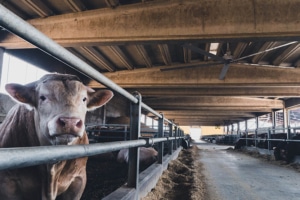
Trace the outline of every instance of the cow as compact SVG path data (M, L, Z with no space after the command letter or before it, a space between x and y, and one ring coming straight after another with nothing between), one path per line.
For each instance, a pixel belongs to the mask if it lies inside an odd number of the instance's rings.
M244 135L238 139L235 143L234 149L240 149L244 146L246 146L246 135ZM247 141L248 146L254 146L255 144L253 138L256 136L253 134L249 134L248 137L249 138L251 139Z
M77 145L88 144L88 139L85 130L85 118L86 112L98 108L105 104L113 97L113 93L108 90L101 90L95 91L82 83L77 76L64 74L52 73L44 75L40 80L25 85L15 84L7 84L5 87L8 93L19 103L12 108L7 115L0 128L0 148L37 146L58 145ZM0 171L0 199L7 200L12 199L17 200L21 199L32 200L52 200L56 199L71 200L80 199L86 184L86 169L87 157L41 165L15 169Z
M140 165L146 165L148 166L152 164L156 161L157 161L158 152L153 148L151 147L148 148L144 147L140 147L139 149L140 155L139 157ZM129 157L129 151L127 148L125 149L120 150L117 156L117 161L121 163L128 163Z
M181 146L185 149L187 149L191 147L191 144L192 140L189 134L188 134L184 135L184 136L181 140Z
M287 162L285 163L291 163L294 159L296 155L300 155L300 144L299 142L289 141L290 142L284 141L280 141L274 149L274 154L275 160L283 160ZM300 134L297 134L292 137L292 140L300 140Z

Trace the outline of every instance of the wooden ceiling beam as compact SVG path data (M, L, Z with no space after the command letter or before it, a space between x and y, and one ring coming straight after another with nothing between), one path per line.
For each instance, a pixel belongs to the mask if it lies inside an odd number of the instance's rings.
M109 48L110 50L123 64L128 70L132 70L133 69L133 65L132 64L120 48L120 47L114 45L112 46L108 46L108 50Z
M266 113L271 112L274 110L272 108L268 107L256 106L248 107L244 107L220 106L219 107L217 106L212 107L208 106L175 106L177 107L164 105L163 106L159 106L155 105L156 106L148 105L152 108L156 110L169 111L190 111L192 110L196 112L197 111L204 111L208 113L213 112L224 112L229 111L238 112L242 112L261 113Z
M120 3L119 0L105 0L106 3L108 7L113 8L117 7L117 5L118 7Z
M85 53L86 54L95 62L96 62L96 64L101 66L107 70L107 71L112 72L116 71L115 67L106 59L104 58L98 50L93 47L81 47L81 48Z
M73 12L80 12L86 10L86 9L85 5L80 1L82 0L64 0L65 3L71 8Z
M270 49L283 44L283 42L267 42L259 49L259 53L261 51L266 51L264 50ZM252 62L255 63L257 63L262 60L267 53L267 52L263 53L257 55L252 58Z
M248 45L248 43L244 42L239 42L233 53L233 58L236 59L241 57L245 50Z
M191 61L191 50L188 48L184 47L182 48L183 50L183 55L185 64L186 63L190 63Z
M273 61L274 66L275 65L280 65L280 64L285 62L288 58L292 56L296 53L299 53L300 51L300 43L296 43L290 46L280 55Z
M147 52L143 45L135 45L136 48L139 53L143 59L145 63L145 65L149 68L153 67L152 66L152 62L150 57L149 57Z
M195 110L183 110L177 111L179 110L169 111L164 111L160 110L157 112L160 112L165 115L168 116L174 117L175 116L188 116L192 117L203 116L238 116L243 117L241 116L248 117L253 117L257 116L253 113L249 112L226 111L214 112L210 112L198 110L194 111ZM150 113L149 115L151 115Z
M225 121L222 120L218 121L212 121L208 120L210 121L198 120L184 120L180 119L182 120L175 120L174 123L180 126L220 126L234 123L239 122L235 120Z
M163 97L171 97L194 96L236 96L259 97L263 97L261 96L270 97L276 97L280 98L285 97L300 97L300 86L279 87L275 86L247 87L221 87L215 86L217 87L200 88L202 87L194 88L188 88L190 87L182 88L172 88L174 87L165 88L161 87L157 88L131 88L126 90L131 93L137 91L144 97L154 97L158 96Z
M77 46L87 46L103 44L109 45L134 42L146 42L169 41L173 40L182 41L191 41L195 40L210 41L230 40L235 39L254 40L263 38L271 40L279 39L284 40L292 40L299 39L300 27L295 25L299 22L300 15L297 9L290 9L299 7L298 0L272 1L256 1L255 3L247 0L233 0L229 3L225 1L212 0L202 4L194 0L174 0L170 1L157 1L123 6L119 6L117 12L113 9L100 9L61 15L48 17L43 19L35 19L27 21L58 43L66 47ZM7 37L2 34L0 47L8 48L30 48L34 47L16 36L7 33ZM41 16L48 16L50 13L42 9ZM264 9L267 7L271 9Z
M167 65L171 65L172 63L172 61L168 46L167 44L158 44L158 47L160 51L162 58L166 66Z
M160 68L137 69L129 71L119 71L112 73L104 73L105 76L119 85L124 88L168 88L166 87L175 88L198 88L205 87L209 88L216 87L249 87L270 86L268 87L277 86L285 87L283 86L300 86L300 70L292 68L292 69L269 67L264 67L239 64L231 64L225 79L220 81L218 77L223 66L221 65L184 69L168 71L160 71ZM104 86L94 81L89 86L96 88L100 88ZM189 66L188 64L174 65L172 66ZM193 65L197 67L197 63Z
M207 52L210 52L211 43L206 43L205 45L205 49L203 49ZM208 56L204 55L203 59L204 61L208 61L209 60ZM218 49L220 45L218 45L217 49ZM217 53L217 52L216 51L216 53Z
M53 14L52 13L52 12L42 1L38 0L21 0L23 3L36 13L41 17L47 17Z
M176 97L174 98L171 97L167 98L159 98L143 99L143 102L152 107L161 106L173 106L176 110L176 107L211 107L244 107L242 108L251 107L256 107L273 108L280 109L284 108L284 102L280 100L264 99L255 98L239 97Z
M1 4L11 11L18 16L24 19L25 19L29 18L28 14L21 10L15 5L12 2L8 1L1 1Z

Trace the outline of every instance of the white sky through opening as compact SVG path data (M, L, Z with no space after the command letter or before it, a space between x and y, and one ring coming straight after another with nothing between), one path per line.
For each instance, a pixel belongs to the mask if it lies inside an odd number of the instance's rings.
M1 83L0 88L0 92L3 93L8 94L5 90L5 84L8 83L13 83L26 84L37 80L43 76L44 75L48 73L48 72L39 68L20 59L6 53L4 53L3 63L2 68Z

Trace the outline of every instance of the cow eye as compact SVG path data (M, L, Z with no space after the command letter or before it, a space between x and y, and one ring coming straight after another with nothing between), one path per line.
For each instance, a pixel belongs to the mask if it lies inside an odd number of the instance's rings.
M47 100L46 99L46 97L44 96L40 96L40 99L43 101Z
M84 103L87 99L85 96L83 99L83 101Z

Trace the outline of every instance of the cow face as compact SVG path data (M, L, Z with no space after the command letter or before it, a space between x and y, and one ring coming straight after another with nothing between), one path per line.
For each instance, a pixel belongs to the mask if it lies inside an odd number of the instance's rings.
M96 92L92 89L82 84L76 76L59 74L47 74L38 81L26 85L12 84L7 84L6 87L7 92L15 99L20 102L25 104L34 109L36 131L38 135L40 143L43 145L72 144L77 138L81 138L85 132L85 116L87 111L95 109L102 106L112 98L113 94L110 90L101 90Z

